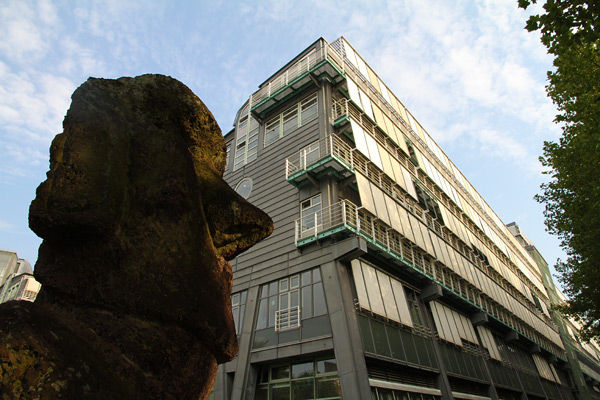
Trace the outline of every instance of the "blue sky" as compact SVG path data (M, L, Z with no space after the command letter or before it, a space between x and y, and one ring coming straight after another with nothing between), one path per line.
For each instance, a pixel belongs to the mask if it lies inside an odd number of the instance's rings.
M3 0L0 4L0 188L0 248L14 251L34 264L40 239L29 230L27 222L28 207L48 168L48 148L53 137L59 132L73 91L90 76L109 78L154 73L168 74L189 86L212 111L224 133L230 131L235 113L259 84L320 36L331 42L343 35L421 123L505 223L516 221L551 264L564 255L559 249L558 240L545 232L541 205L532 200L544 178L538 158L544 140L557 140L561 131L552 121L556 111L545 95L546 73L553 63L536 35L522 29L530 12L517 9L517 0L501 0L301 1L282 0L264 1L53 1Z

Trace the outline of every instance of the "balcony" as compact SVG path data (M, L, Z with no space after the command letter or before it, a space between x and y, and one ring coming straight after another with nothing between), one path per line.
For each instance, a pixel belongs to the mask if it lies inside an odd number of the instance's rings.
M398 268L425 283L438 282L447 292L452 294L453 301L457 301L474 311L482 311L490 317L490 322L498 326L503 326L506 331L516 331L533 344L538 344L547 351L564 360L566 356L563 350L554 345L549 340L536 341L534 337L528 335L527 324L521 323L514 325L516 318L512 320L502 313L497 312L497 304L493 303L491 299L484 300L484 293L438 261L434 260L403 236L365 209L344 199L339 202L310 214L304 215L295 221L295 243L299 247L336 235L348 236L357 235L366 239L370 248L383 257Z
M360 235L377 248L419 271L423 271L422 260L413 251L412 245L399 234L390 228L366 210L345 199L328 207L311 214L303 216L295 221L295 243L299 247L320 239L345 231Z
M276 311L275 316L275 331L278 332L284 331L292 329L299 328L301 319L300 316L300 306L295 306L290 308Z
M339 138L336 136L329 136L307 146L294 155L286 159L286 179L293 185L298 186L306 180L312 178L308 175L317 176L324 173L334 173L341 179L353 173L353 149Z
M250 104L251 110L259 115L264 115L268 110L295 93L310 84L317 82L316 78L325 75L331 79L335 83L341 81L345 77L343 60L337 50L329 44L325 43L319 48L314 49L302 58L291 65L278 75L263 85L260 89L250 96Z

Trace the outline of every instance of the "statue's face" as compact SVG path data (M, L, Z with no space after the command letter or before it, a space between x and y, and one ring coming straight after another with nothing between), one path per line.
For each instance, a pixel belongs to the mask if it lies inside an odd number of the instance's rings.
M64 122L64 133L56 137L51 148L51 165L47 180L41 184L30 209L30 227L44 239L35 271L44 285L97 304L104 304L131 314L176 324L192 332L214 349L215 358L221 362L233 357L237 348L230 304L232 277L231 266L225 261L248 248L272 232L272 223L269 217L235 193L222 178L226 150L220 130L205 106L181 84L173 80L148 84L149 89L140 94L140 76L130 91L122 90L132 81L89 80L74 93L72 105Z

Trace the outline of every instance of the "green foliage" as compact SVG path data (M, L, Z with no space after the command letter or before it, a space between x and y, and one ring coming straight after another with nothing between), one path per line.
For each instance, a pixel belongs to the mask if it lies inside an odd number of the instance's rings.
M558 55L565 49L577 44L597 42L600 26L600 3L596 0L591 1L579 0L547 0L543 7L545 14L531 16L527 22L526 29L529 31L540 30L542 43L548 48L551 54ZM526 9L529 5L538 2L535 0L518 0L519 7Z
M558 260L556 267L570 302L562 310L568 314L580 316L584 325L583 338L600 337L600 226L600 21L600 4L576 0L547 0L544 6L545 14L531 16L526 26L529 31L540 30L541 40L555 57L554 63L555 71L548 73L549 82L547 92L560 112L554 120L562 126L563 134L558 142L545 142L541 161L551 179L541 186L542 194L536 196L536 200L545 205L545 223L549 232L558 236L567 255L566 261ZM519 0L519 6L525 8L536 1Z

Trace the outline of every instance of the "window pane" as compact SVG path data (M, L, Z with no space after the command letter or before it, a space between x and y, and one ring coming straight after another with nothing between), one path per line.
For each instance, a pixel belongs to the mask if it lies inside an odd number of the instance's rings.
M285 293L280 295L280 303L279 310L284 310L288 308L289 308L289 293Z
M312 311L312 286L307 286L302 288L302 319L310 318L313 316Z
M313 285L314 301L314 316L326 314L326 310L325 299L322 283L318 283Z
M266 299L261 299L259 305L259 309L257 325L256 329L263 329L267 327L268 300L265 298Z
M261 367L260 374L259 382L262 383L268 383L269 379L268 372L269 374L269 368L267 367Z
M290 393L289 386L282 386L278 385L276 386L272 386L271 391L271 395L270 399L273 400L289 400L290 398Z
M272 296L278 293L277 286L277 282L273 282L269 284L269 295Z
M317 161L320 157L320 147L318 142L316 143L311 145L304 149L303 153L305 159L306 165L309 165Z
M236 329L236 333L238 333L240 328L239 323L239 307L234 307L232 310L233 315L234 325Z
M266 284L261 286L261 298L264 298L268 297L268 285Z
M298 112L297 107L294 107L293 109L283 114L283 134L284 136L288 134L292 131L298 128Z
M317 374L324 374L328 373L337 372L337 367L336 360L334 359L331 359L327 360L323 360L317 361Z
M280 281L280 291L287 291L288 289L288 280L286 279L284 279Z
M302 224L302 230L304 231L315 228L315 220L317 226L319 225L320 217L318 214L315 219L315 213L304 216L303 217L301 222Z
M301 278L302 282L302 286L304 286L308 285L312 283L311 275L311 271L307 271L307 272L302 273Z
M240 295L238 294L236 294L232 296L232 306L238 305L240 300Z
M313 379L303 379L305 380L293 381L291 389L292 393L291 400L305 400L314 399L314 383Z
M257 389L255 393L255 400L268 400L268 388L264 387L261 387Z
M265 130L265 147L272 143L279 139L280 135L280 120L278 116L267 122Z
M284 366L274 367L271 370L271 380L285 379L289 379L290 375L290 366L288 365L282 365Z
M290 302L289 307L295 307L299 305L299 291L297 290L295 290L290 292Z
M301 102L301 124L304 124L315 118L317 114L317 99L316 95L315 95Z
M244 322L244 318L245 306L243 303L240 307L239 315L239 324L237 327L236 325L237 329L236 333L241 333L242 327Z
M325 398L330 397L341 396L341 390L339 380L338 378L317 378L316 383L316 398Z
M270 327L275 325L275 315L277 308L277 296L271 296L269 299L269 321L268 326Z
M299 286L299 276L297 275L292 277L291 276L290 281L291 281L290 286L291 288L295 288Z
M296 364L292 365L292 379L307 377L313 376L314 374L314 366L312 361L306 363Z
M315 268L313 271L313 282L319 282L321 281L321 277L320 270L319 268Z

